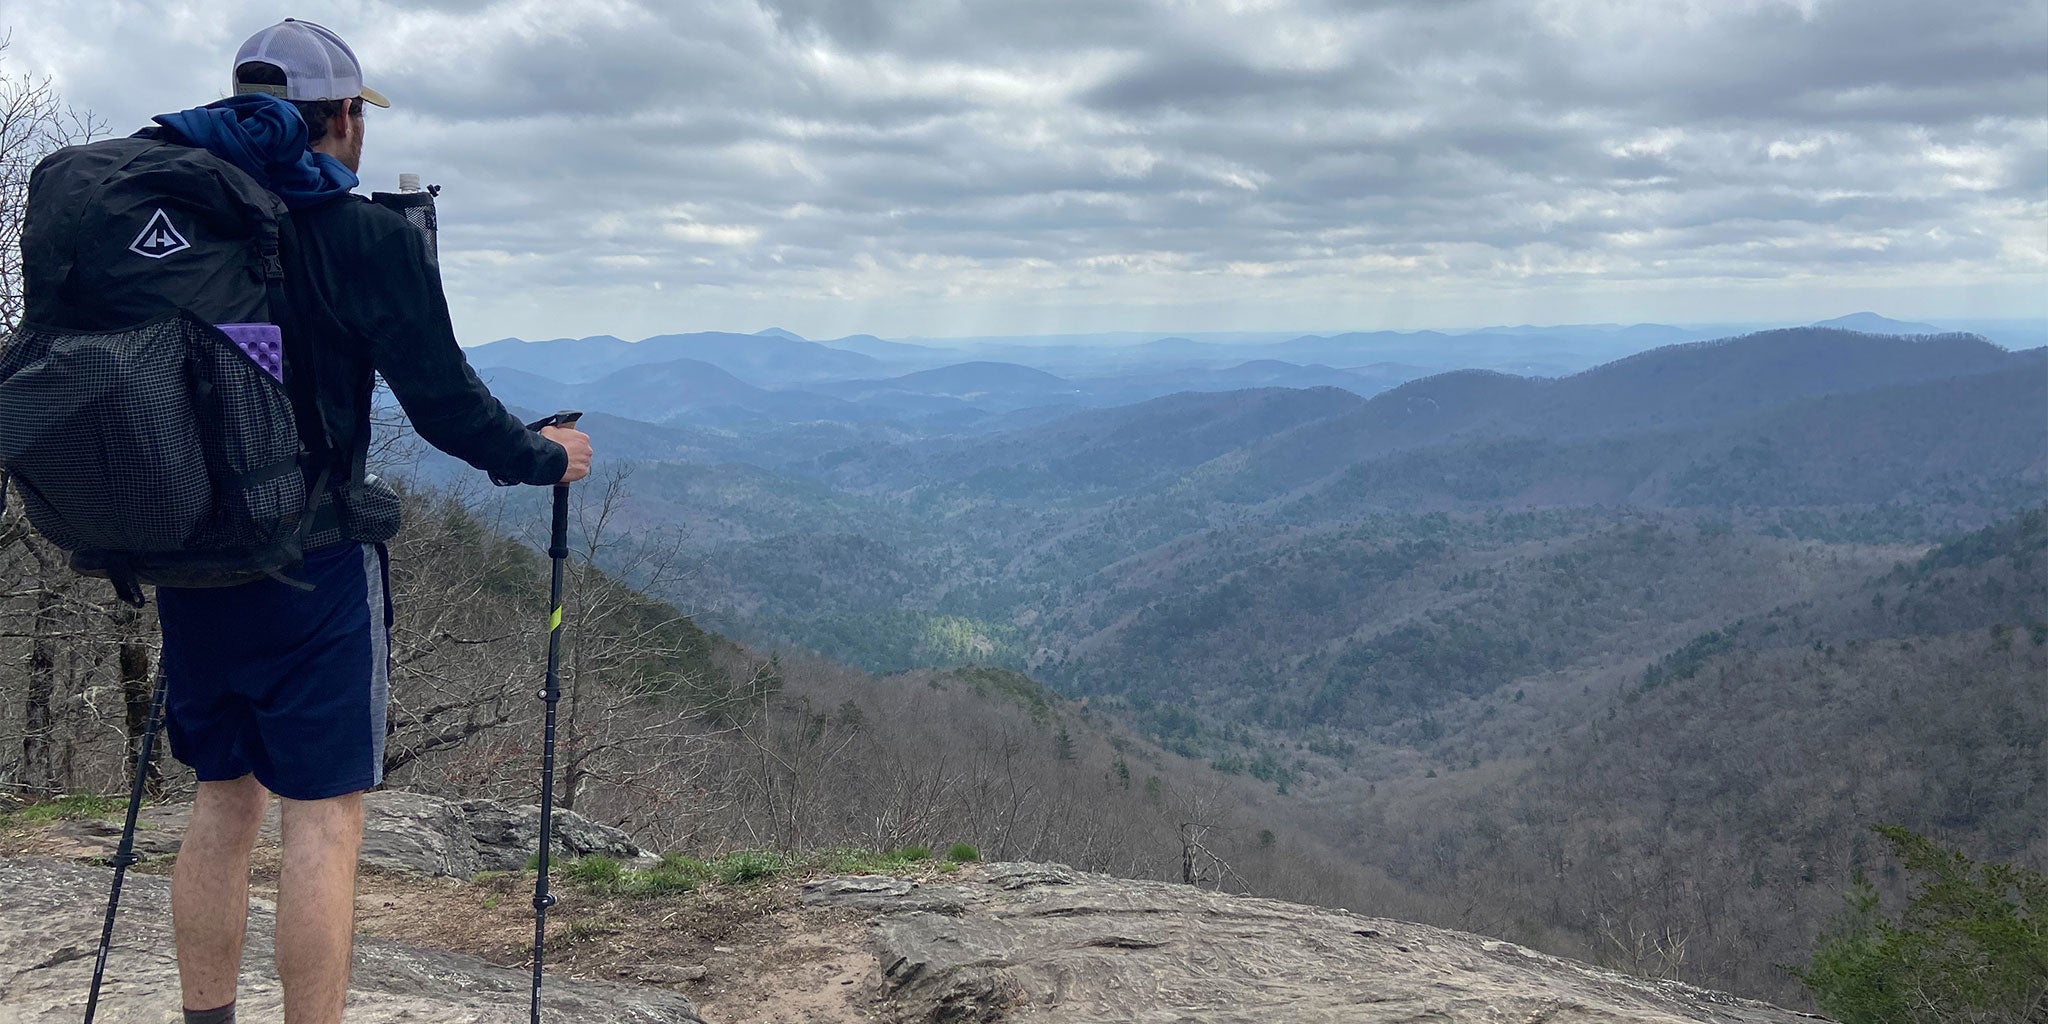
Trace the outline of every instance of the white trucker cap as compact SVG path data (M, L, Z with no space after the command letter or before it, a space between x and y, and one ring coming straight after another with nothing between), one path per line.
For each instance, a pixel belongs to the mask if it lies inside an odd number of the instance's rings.
M287 18L282 22L257 32L240 47L234 66L258 61L278 67L284 74L286 86L233 82L234 94L264 93L295 101L336 100L358 98L381 107L390 107L388 99L363 85L360 64L349 46L331 30L311 22Z

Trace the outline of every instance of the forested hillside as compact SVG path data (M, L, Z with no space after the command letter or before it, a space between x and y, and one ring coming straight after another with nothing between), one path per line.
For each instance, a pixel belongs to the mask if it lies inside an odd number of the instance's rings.
M1331 839L1438 898L1465 900L1472 925L1553 948L1600 953L1658 972L1789 997L1794 988L1775 967L1803 962L1814 929L1838 910L1845 881L1857 870L1894 882L1870 824L1900 824L1996 860L2048 864L2048 578L2042 573L2048 508L2039 508L1889 569L1732 617L1650 658L1567 672L1532 672L1489 694L1443 708L1426 737L1362 746L1320 773L1305 798ZM1397 749L1425 755L1393 779L1386 762Z
M1925 544L2048 498L2048 426L2036 412L2048 397L2048 349L2011 354L1970 336L1882 337L1806 329L1659 350L1556 381L1464 372L1421 380L1370 399L1332 389L1187 394L988 435L844 444L810 461L755 462L753 491L708 493L703 482L742 472L731 467L649 470L695 481L655 516L702 553L703 572L675 595L709 619L758 639L795 643L876 667L897 667L939 621L972 623L993 660L1019 667L1051 664L1083 691L1180 687L1173 679L1133 672L1119 638L1146 643L1136 619L1211 612L1235 601L1252 609L1235 626L1312 642L1302 657L1346 638L1335 625L1386 616L1391 605L1360 611L1385 564L1356 577L1337 567L1307 570L1326 582L1246 599L1285 560L1329 561L1434 538L1463 565L1438 586L1484 568L1486 550L1509 559L1530 529L1555 542L1635 525L1860 544ZM819 601L817 588L791 586L780 566L793 566L882 600ZM1270 670L1247 652L1225 675ZM793 542L812 552L794 564L783 556ZM1304 617L1329 627L1307 637Z
M1096 870L1305 897L1342 891L1398 900L1399 887L1311 841L1277 849L1254 784L1210 773L1018 674L990 667L935 670L878 678L826 662L754 652L697 626L674 607L626 588L592 565L593 556L656 584L678 569L673 549L616 533L617 514L631 496L613 482L580 487L568 590L556 804L630 829L650 847L702 855L749 848L779 851L973 847L985 858L1055 860ZM393 546L393 585L397 606L386 785L454 797L533 802L539 751L547 563L532 547L541 518L481 509L458 493L415 487L406 491L408 527ZM72 793L125 793L124 742L140 733L159 650L151 608L138 613L116 603L104 582L76 578L12 507L0 523L0 577L8 580L7 632L0 636L0 806ZM171 799L191 792L189 774L163 762L153 793Z
M1557 380L1468 371L1419 380L1370 398L1331 388L1180 395L996 432L847 445L766 466L757 491L683 494L663 511L681 539L702 523L695 575L666 591L709 620L760 642L813 649L881 670L971 662L1023 670L1223 777L1264 787L1278 848L1326 846L1395 876L1429 919L1753 994L1796 998L1789 975L1855 869L1874 864L1868 825L1890 821L1929 831L1986 859L2041 859L2040 690L2048 618L2027 551L2048 498L2048 350L2010 353L1970 336L1884 337L1808 328L1656 350ZM1337 884L1312 898L1354 906L1357 894Z
M1458 372L1367 397L1334 387L1189 394L939 437L893 424L799 423L752 436L594 415L592 429L624 457L579 492L560 791L564 803L676 849L947 846L1225 887L1474 929L1648 973L1797 1001L1783 964L1799 961L1856 869L1879 866L1868 825L1902 823L1991 860L2042 860L2048 608L2040 571L2048 504L2048 352L2007 353L1967 337L1900 339L1806 330L1663 350L1555 381ZM394 785L529 800L538 716L541 491L448 489L446 463L383 452L386 465L415 479L396 563L401 605L390 763ZM2 774L20 792L113 791L154 658L151 618L121 611L9 518L5 549L14 605ZM986 367L939 379L975 387Z

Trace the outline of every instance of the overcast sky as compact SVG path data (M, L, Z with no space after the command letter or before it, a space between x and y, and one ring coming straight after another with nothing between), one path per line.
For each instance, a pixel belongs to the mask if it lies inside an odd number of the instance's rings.
M113 3L96 0L0 0L5 72L49 74L67 97L126 133L155 113L219 98L240 40L286 14L324 23L350 41L393 110L370 110L365 187L390 189L403 169L442 183L444 275L464 341L784 326L808 336L1450 327L1519 322L1801 320L1870 309L1906 319L2048 316L2048 0L768 0L335 3Z

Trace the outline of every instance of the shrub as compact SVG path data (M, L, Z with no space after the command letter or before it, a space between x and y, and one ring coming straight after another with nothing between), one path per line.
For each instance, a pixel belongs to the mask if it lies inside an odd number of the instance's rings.
M947 851L947 860L956 863L965 863L980 861L980 853L975 846L965 843L956 843Z
M1896 825L1875 827L1907 870L1925 877L1896 921L1884 915L1876 888L1859 875L1848 897L1848 914L1836 930L1821 935L1809 966L1793 972L1813 993L1818 1008L1846 1024L1944 1024L2048 1019L2048 876L2020 866L1996 864L1982 865Z

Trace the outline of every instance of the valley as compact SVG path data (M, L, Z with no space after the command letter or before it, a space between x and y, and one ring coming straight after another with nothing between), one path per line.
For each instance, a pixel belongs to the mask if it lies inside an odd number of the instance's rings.
M672 414L590 420L607 453L630 462L620 522L634 535L673 546L690 568L659 591L702 623L760 649L821 656L883 674L972 665L1021 672L1224 781L1270 840L1369 872L1261 877L1262 892L1353 908L1397 898L1423 918L1636 969L1786 999L1797 989L1776 965L1799 961L1852 873L1875 864L1870 824L1904 823L1998 859L2048 859L2040 713L2048 706L2048 598L2038 566L2048 492L2048 349L2013 351L1970 334L1870 334L1815 326L1649 347L1600 363L1601 345L1532 341L1559 376L1472 369L1430 374L1384 343L1346 357L1335 338L1262 344L1332 359L1203 367L1205 342L1155 341L1111 378L1085 378L1052 346L1037 367L972 360L879 378L833 380L860 346L903 367L937 357L880 345L814 346L772 370L719 355L735 336L668 346L732 365L587 366L598 377L544 397L601 403L621 379ZM713 383L753 370L740 401L661 384L665 372ZM1514 353L1495 335L1460 347L1506 365Z

